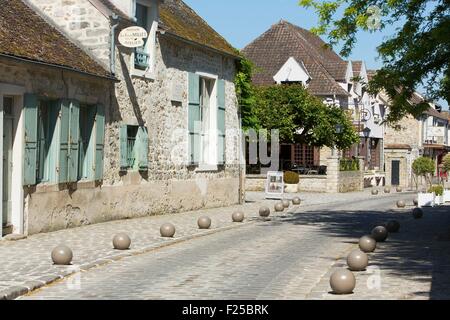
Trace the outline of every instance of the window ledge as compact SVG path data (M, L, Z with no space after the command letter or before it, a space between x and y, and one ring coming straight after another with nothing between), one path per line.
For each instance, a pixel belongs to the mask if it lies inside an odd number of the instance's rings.
M203 165L199 165L195 170L195 172L212 172L219 171L219 169L218 165L201 164Z
M155 80L156 78L155 72L151 72L138 69L133 68L131 74L132 77L144 79L151 80Z

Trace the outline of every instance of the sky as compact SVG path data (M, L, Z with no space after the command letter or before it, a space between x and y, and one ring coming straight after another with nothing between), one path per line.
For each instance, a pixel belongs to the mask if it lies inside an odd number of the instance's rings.
M302 8L298 4L299 0L183 0L190 6L201 16L218 32L234 46L239 49L243 48L267 30L274 24L278 22L282 19L309 30L318 24L318 20L314 10ZM376 47L395 32L395 26L390 26L381 31L372 33L366 32L359 32L357 37L358 41L352 53L347 59L356 60L364 60L368 69L377 69L381 67L381 62L378 58ZM447 104L440 101L444 108L448 108ZM334 50L339 53L339 46Z

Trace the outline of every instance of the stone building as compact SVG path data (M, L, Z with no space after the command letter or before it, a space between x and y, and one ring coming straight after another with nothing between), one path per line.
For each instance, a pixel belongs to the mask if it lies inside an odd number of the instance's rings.
M12 232L31 234L111 220L229 205L240 202L243 194L240 160L240 122L233 80L238 57L236 51L200 17L180 0L55 0L41 0L13 1L1 0L3 9L0 14L0 58L0 93L8 98L2 104L10 107L9 92L15 95L17 139L25 130L25 139L17 140L17 154L13 152L13 169L23 167L23 177L13 176L12 189L21 191L20 197L13 191L13 204ZM140 48L128 48L119 43L118 36L122 30L131 26L140 26L148 32ZM28 130L37 124L36 142L29 139ZM28 127L28 113L34 112L39 121L31 120ZM10 43L16 50L7 50ZM37 152L29 150L42 146Z

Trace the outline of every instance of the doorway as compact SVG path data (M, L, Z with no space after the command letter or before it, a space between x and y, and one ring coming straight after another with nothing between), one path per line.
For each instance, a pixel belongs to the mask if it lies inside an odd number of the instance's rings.
M14 107L14 97L10 96L3 96L3 164L2 171L3 175L2 188L2 226L5 234L12 233L12 200L11 196L12 184L13 154L14 121L13 109Z
M398 160L393 160L391 164L391 185L397 186L400 185L400 161Z

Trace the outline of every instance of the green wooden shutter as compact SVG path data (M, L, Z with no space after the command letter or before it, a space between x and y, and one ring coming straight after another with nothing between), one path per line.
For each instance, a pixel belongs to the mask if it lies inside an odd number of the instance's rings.
M149 163L148 159L149 139L148 132L146 127L140 126L138 129L136 140L137 148L136 147L137 153L136 157L137 155L138 168L141 172L142 171L148 170L148 163Z
M221 165L225 164L225 132L226 134L225 117L226 112L225 105L225 80L218 80L217 87L217 103L218 107L217 114L217 129L218 137L217 146L218 164Z
M70 124L69 127L69 141L68 173L68 182L76 182L78 179L78 172L79 150L79 120L80 106L78 101L73 100L70 104L69 119Z
M58 101L59 107L59 146L58 159L56 169L56 175L58 183L64 183L68 182L68 170L69 148L69 140L70 118L70 101L65 99ZM50 167L51 171L54 168Z
M128 168L128 138L127 125L121 125L119 134L120 144L120 169L123 170L127 170Z
M37 147L38 143L37 138L37 128L38 106L38 99L36 95L32 94L24 94L24 127L25 135L24 152L23 175L23 185L36 185L36 175L37 153Z
M95 122L95 159L94 166L95 180L98 181L103 180L104 156L105 127L105 107L101 104L97 104L97 112Z
M189 149L189 164L198 164L200 159L200 139L201 135L200 102L200 77L193 73L189 73L189 94L188 113Z

